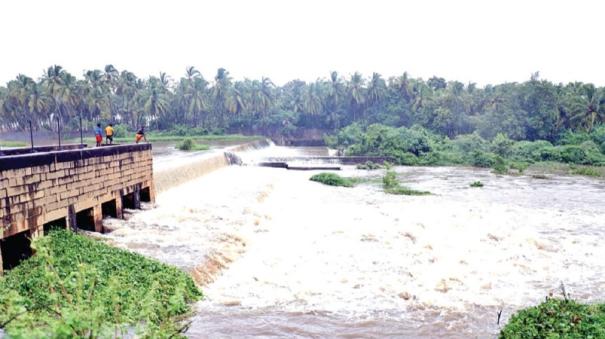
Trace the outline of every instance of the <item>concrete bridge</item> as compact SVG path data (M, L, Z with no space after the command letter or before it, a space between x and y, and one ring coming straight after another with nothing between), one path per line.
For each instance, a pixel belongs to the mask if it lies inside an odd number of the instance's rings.
M99 232L103 232L102 217L107 216L121 218L123 208L139 208L141 201L154 201L155 197L152 163L151 144L138 144L136 145L119 145L87 148L76 145L57 147L24 148L11 150L3 150L0 157L0 271L14 267L25 257L31 255L30 239L44 234L56 227L87 230Z

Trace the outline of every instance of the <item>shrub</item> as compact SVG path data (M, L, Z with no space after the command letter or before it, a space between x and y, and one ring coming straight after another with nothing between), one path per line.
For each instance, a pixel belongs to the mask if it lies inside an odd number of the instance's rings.
M605 125L601 125L595 128L592 130L591 135L593 141L600 146L600 149L601 153L605 154Z
M187 138L188 139L184 139L177 147L179 147L177 148L183 151L188 151L192 150L194 143L195 142L191 139Z
M605 338L605 305L584 305L571 300L563 300L550 298L538 306L526 308L513 315L506 326L502 329L499 337L502 339L517 338Z
M528 168L530 164L526 162L514 162L510 163L510 168L516 170L521 174Z
M529 160L542 161L561 161L561 152L560 148L552 146L546 146L546 147L538 149L533 155L532 159L527 159Z
M487 151L488 147L487 148L487 143L477 132L472 134L462 135L457 136L452 142L456 149L460 152L467 154L478 151Z
M502 133L498 133L491 143L491 151L497 154L502 157L509 157L512 152L512 147L515 142L510 139L506 135Z
M583 132L577 132L569 131L569 130L564 133L563 134L559 140L559 144L562 145L577 145L583 143L583 142L591 140L591 136L587 133Z
M508 168L506 163L502 157L496 155L493 167L494 172L498 174L504 174L508 173Z
M489 153L480 151L475 151L471 153L471 157L470 161L473 166L480 167L489 168L494 166L496 162L496 157L493 153Z
M197 151L208 150L210 146L206 145L200 144L195 143L192 139L188 138L187 138L180 142L177 146L178 149L184 151Z
M312 181L319 182L326 185L332 186L353 187L356 183L354 179L342 177L334 173L325 172L314 175L309 179Z
M396 172L395 172L391 170L387 170L383 178L383 187L386 189L390 189L395 188L399 186L399 181L398 183Z
M484 184L480 181L476 181L472 183L471 182L470 187L479 188L484 186Z
M536 161L551 160L555 161L560 159L550 159L550 157L555 157L558 152L553 146L550 142L542 140L538 140L534 141L521 141L517 142L512 146L511 153L512 158L519 161Z
M587 153L582 147L574 145L569 145L565 146L561 146L561 160L567 163L582 164L586 163L587 159Z

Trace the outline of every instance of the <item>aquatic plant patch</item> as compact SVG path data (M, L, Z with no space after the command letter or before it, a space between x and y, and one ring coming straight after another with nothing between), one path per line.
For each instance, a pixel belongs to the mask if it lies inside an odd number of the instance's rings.
M69 231L53 231L47 236L35 240L32 245L36 254L0 278L0 323L8 335L15 338L46 337L60 338L77 337L122 337L129 333L144 337L179 337L185 327L181 321L190 313L190 304L203 296L189 275L175 268L131 252L111 247L103 243Z
M501 330L500 339L520 338L605 338L605 304L585 305L572 300L566 300L550 298L539 305L521 310L511 317L507 325Z
M326 185L332 186L353 187L358 181L358 180L351 178L342 177L334 173L323 172L312 176L310 179L312 181L319 182Z
M476 181L472 183L471 182L470 187L479 188L484 186L484 184L480 181Z

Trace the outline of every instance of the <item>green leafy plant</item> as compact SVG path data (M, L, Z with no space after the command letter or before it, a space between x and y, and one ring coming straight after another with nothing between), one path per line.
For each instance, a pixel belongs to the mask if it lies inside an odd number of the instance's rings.
M501 174L507 174L508 172L508 168L506 163L502 157L498 156L496 156L494 161L493 168L494 173Z
M46 236L35 240L32 245L36 254L23 262L0 279L0 321L9 337L17 338L44 337L62 338L73 337L120 337L134 329L141 337L162 337L179 336L183 328L182 320L187 316L190 310L189 304L199 299L202 295L189 275L177 269L128 251L118 249L66 230L51 232Z
M586 305L578 303L572 300L564 300L552 298L548 298L545 302L537 306L527 308L520 311L513 315L506 326L502 329L499 337L502 339L525 338L605 338L605 304L595 305Z
M484 186L484 184L480 181L476 181L472 183L471 182L470 187L479 188Z

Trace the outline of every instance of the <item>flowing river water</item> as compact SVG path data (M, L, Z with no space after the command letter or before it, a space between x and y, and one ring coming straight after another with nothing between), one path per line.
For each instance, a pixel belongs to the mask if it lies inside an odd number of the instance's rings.
M116 230L104 236L113 243L187 270L202 287L205 297L195 306L196 312L187 335L191 337L330 337L487 338L496 336L500 328L517 309L538 303L551 293L559 295L561 282L572 297L585 302L605 301L605 247L601 243L605 236L605 183L601 180L578 177L556 176L541 180L530 176L499 176L482 169L451 167L398 167L399 180L406 186L432 192L431 196L397 196L384 194L379 186L383 170L365 171L346 165L339 174L369 179L354 188L332 187L309 181L309 177L318 171L294 171L253 166L254 158L279 154L325 154L326 149L269 148L240 154L249 166L229 166L163 191L158 195L155 208L134 212L127 221L106 220L106 225ZM482 188L470 188L469 184L478 179L486 185ZM178 166L172 166L172 175L179 176ZM158 158L157 164L176 162ZM503 319L496 323L501 309Z

